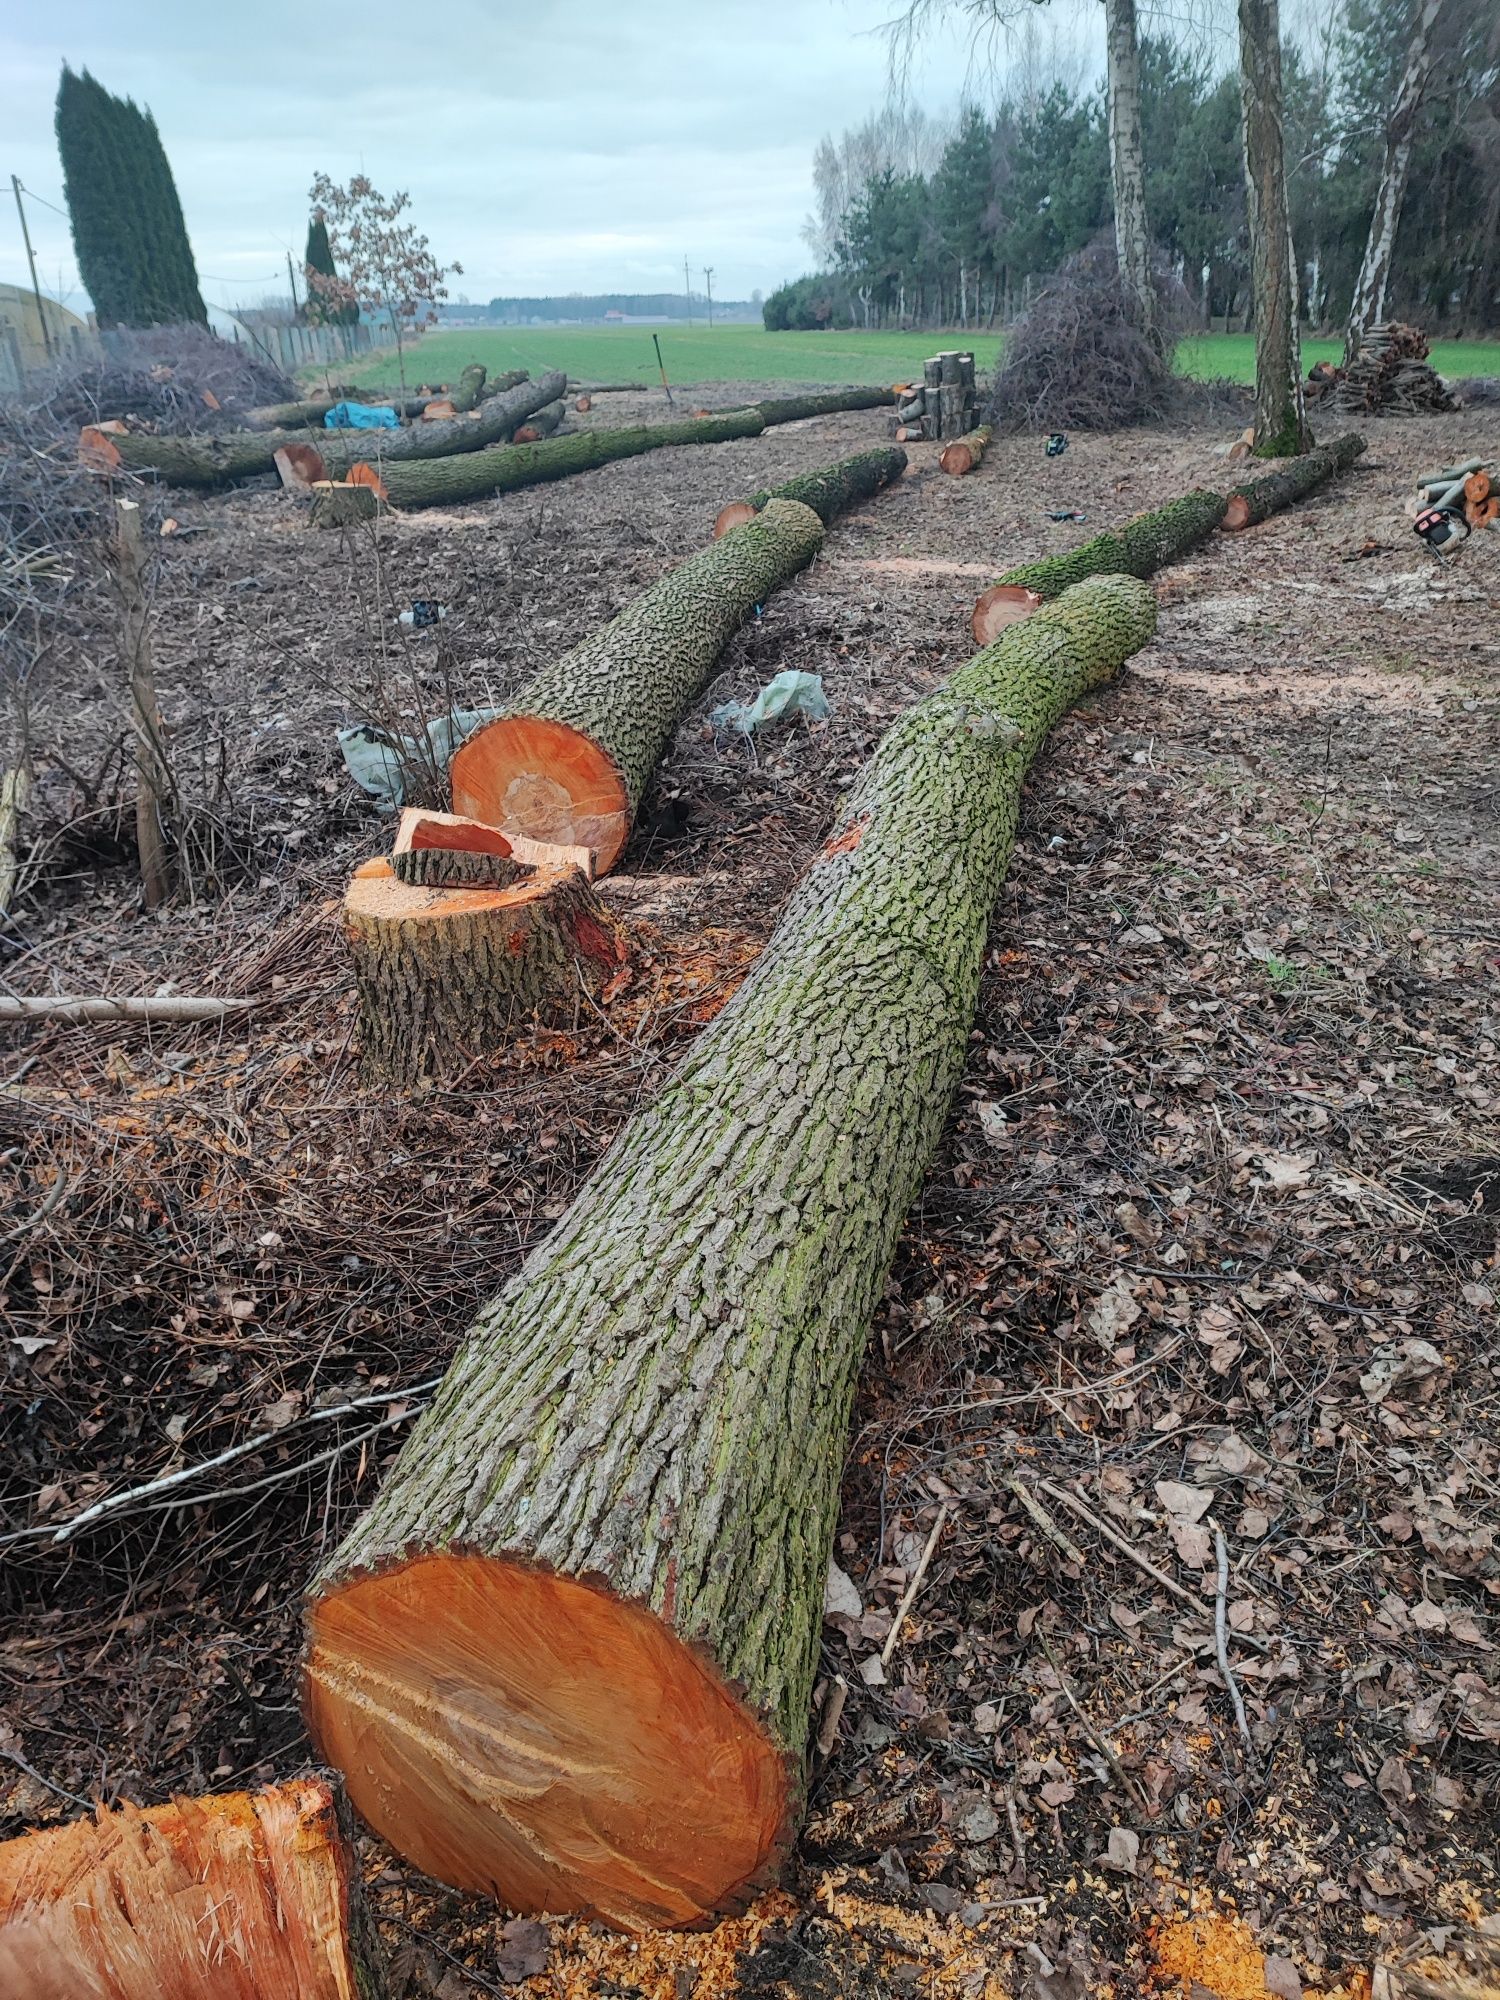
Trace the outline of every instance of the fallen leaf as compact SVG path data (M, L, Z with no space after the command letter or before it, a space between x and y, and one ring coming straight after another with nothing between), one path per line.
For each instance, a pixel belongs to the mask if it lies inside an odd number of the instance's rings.
M546 1971L550 1947L550 1937L544 1925L531 1918L514 1918L501 1928L501 1943L496 1953L495 1966L503 1982L515 1985Z
M1211 1490L1172 1481L1163 1480L1156 1482L1155 1491L1158 1499L1169 1514L1190 1524L1201 1520L1212 1504L1214 1496Z
M1120 1873L1135 1875L1140 1845L1139 1836L1131 1828L1115 1827L1110 1830L1106 1851L1100 1858L1103 1866Z

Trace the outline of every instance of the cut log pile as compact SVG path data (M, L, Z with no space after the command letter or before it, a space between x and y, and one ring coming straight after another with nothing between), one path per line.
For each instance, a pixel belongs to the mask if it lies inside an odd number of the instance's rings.
M980 594L972 610L971 627L977 643L990 643L1006 625L1028 619L1039 606L1093 575L1123 573L1143 578L1176 561L1207 540L1217 528L1238 529L1262 520L1348 469L1366 448L1363 438L1351 433L1316 451L1278 464L1278 469L1225 495L1199 489L1094 537L1072 550L1013 568Z
M560 398L566 377L555 371L483 400L471 414L386 432L245 432L203 437L106 433L99 427L86 427L80 435L80 458L94 469L151 473L174 485L214 488L272 471L280 451L315 452L323 470L314 477L342 478L361 461L388 463L474 453L508 438L530 414Z
M898 441L937 441L961 438L977 428L978 412L974 354L963 351L945 351L924 362L923 383L903 386L895 391Z
M1420 327L1395 322L1377 324L1362 335L1357 351L1345 367L1322 362L1313 367L1304 390L1310 406L1324 400L1332 407L1351 414L1411 415L1448 412L1460 406L1428 359L1430 345Z
M797 1821L827 1569L857 1370L906 1211L940 1134L970 1034L990 916L1015 834L1022 779L1054 720L1150 638L1156 610L1150 589L1129 577L1089 581L971 662L888 731L751 974L653 1104L629 1122L558 1227L480 1320L370 1509L317 1578L310 1604L305 1700L313 1733L375 1828L429 1874L525 1910L591 1910L623 1928L689 1924L743 1905L775 1871ZM779 502L707 554L743 546Z
M364 1907L343 1796L323 1780L309 1777L256 1792L188 1799L145 1810L129 1804L0 1845L0 1993L8 2000L314 2000L381 2000L387 1989L380 1941Z
M774 488L764 490L721 508L713 527L715 540L752 518L773 498L793 500L811 508L827 527L838 514L871 497L901 476L909 464L905 451L894 445L860 453L814 472L795 477Z

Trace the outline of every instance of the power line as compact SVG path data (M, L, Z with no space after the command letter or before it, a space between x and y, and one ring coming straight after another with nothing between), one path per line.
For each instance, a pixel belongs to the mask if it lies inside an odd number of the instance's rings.
M20 191L24 193L30 198L59 216L66 221L70 219L65 211L57 207L23 184L17 181Z

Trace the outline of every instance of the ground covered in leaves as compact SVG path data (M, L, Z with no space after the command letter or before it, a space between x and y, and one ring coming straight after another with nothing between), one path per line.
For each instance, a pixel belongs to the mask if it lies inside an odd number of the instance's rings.
M1340 487L1163 575L1160 635L1114 687L1065 720L1033 775L955 1116L910 1222L869 1352L830 1587L812 1812L788 1887L712 1935L624 1941L438 1894L372 1843L365 1859L403 1984L414 1993L650 1996L1170 1992L1242 2000L1429 1979L1498 1908L1499 1283L1500 535L1477 536L1444 567L1409 532L1416 477L1441 461L1500 453L1500 417L1482 411L1372 427L1370 453ZM40 780L27 889L0 959L4 990L216 993L257 1003L214 1028L0 1029L5 1625L0 1644L0 1834L107 1800L258 1782L307 1756L295 1695L299 1589L377 1480L476 1307L548 1229L620 1124L742 978L846 787L889 720L968 656L967 606L994 573L1199 484L1225 482L1228 427L997 444L974 477L950 481L921 446L903 483L831 532L823 557L747 626L676 742L608 897L636 938L635 972L602 1017L528 1039L452 1087L404 1097L363 1086L336 907L342 881L389 833L343 775L333 731L502 696L700 544L723 501L882 437L880 412L650 457L480 506L390 521L376 538L315 534L279 492L152 496L160 556L152 623L199 898L145 918L135 903L111 605L81 572L29 694ZM747 741L714 737L708 711L792 665L822 674L834 716ZM110 1506L150 1479L220 1457L177 1487ZM651 398L604 397L589 421L630 421ZM427 634L398 622L415 598L448 607Z

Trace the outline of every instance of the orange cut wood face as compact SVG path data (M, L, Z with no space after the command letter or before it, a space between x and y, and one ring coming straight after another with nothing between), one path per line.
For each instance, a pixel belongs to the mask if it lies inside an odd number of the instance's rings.
M423 421L436 421L450 419L460 414L450 399L442 398L430 402L423 408L422 417Z
M322 1780L302 1779L257 1793L182 1800L146 1810L127 1805L0 1845L0 1993L8 2000L283 2000L359 2000L348 1944L349 1860L339 1839L330 1790Z
M78 445L78 462L90 471L112 471L122 463L122 455L103 426L85 426L80 431Z
M1240 532L1249 525L1251 509L1249 501L1240 495L1234 495L1229 498L1221 528L1227 532Z
M718 512L713 529L713 540L721 539L733 529L755 518L756 510L748 501L737 501L727 505Z
M326 465L320 453L311 445L293 443L277 449L274 455L274 462L284 488L293 491L309 491L316 483L328 481Z
M752 1715L703 1660L646 1610L571 1579L506 1560L443 1553L347 1583L312 1606L304 1692L309 1725L368 1823L426 1873L524 1912L589 1911L625 1930L688 1926L744 1902L777 1853L788 1810L787 1766Z
M631 808L623 779L610 757L584 732L543 717L519 715L500 718L475 732L456 752L450 767L455 812L542 843L587 847L595 854L595 873L607 873L625 846L631 826Z
M439 921L451 916L465 919L542 900L575 874L575 865L541 864L533 873L501 889L458 886L416 886L399 882L388 860L376 859L357 866L345 894L344 913L383 923ZM518 860L522 858L518 847L513 849Z
M990 645L1007 626L1028 619L1044 602L1039 594L1022 586L998 584L981 593L975 604L971 620L971 628L975 642L982 646Z
M459 815L421 808L403 808L393 846L394 853L435 849L509 856L526 866L560 869L576 868L591 878L593 855L587 848L538 842Z
M956 440L945 447L940 455L939 464L944 472L954 476L963 476L973 469L974 455L970 447L964 442Z
M351 485L365 485L373 488L382 502L389 503L389 495L387 487L373 466L366 462L360 461L350 467L343 483Z

